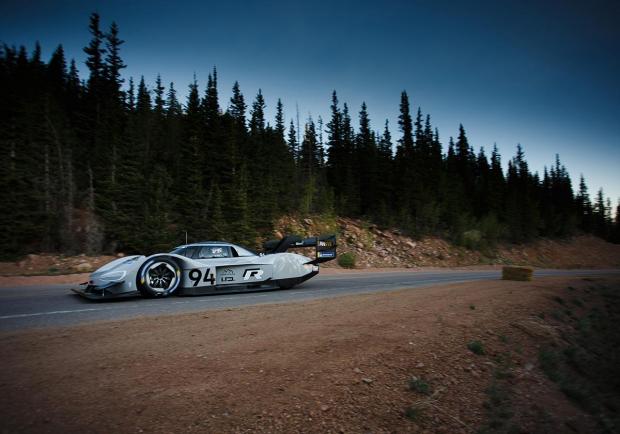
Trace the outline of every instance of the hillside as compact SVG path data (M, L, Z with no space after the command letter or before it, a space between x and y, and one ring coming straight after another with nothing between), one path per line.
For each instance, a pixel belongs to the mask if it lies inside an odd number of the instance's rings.
M417 241L404 235L398 229L382 229L375 225L359 220L344 218L328 219L319 217L299 219L285 217L279 221L274 236L279 237L287 233L306 235L314 235L326 233L338 233L339 253L350 252L356 255L356 268L387 267L450 267L501 264L525 264L545 268L620 267L620 245L610 243L591 235L582 235L563 240L540 239L534 242L525 244L502 244L493 249L487 249L483 252L458 246L438 237L425 237ZM327 262L325 267L337 267L336 262Z
M277 221L274 237L279 238L286 234L297 234L305 236L329 233L337 233L339 254L350 252L356 256L356 269L395 267L407 268L424 267L454 267L503 264L525 264L542 268L611 268L620 266L620 245L610 243L591 235L582 235L563 240L540 239L529 244L502 244L491 250L479 251L457 246L441 238L427 237L417 240L404 235L398 229L384 229L357 219L316 217L299 219L288 216ZM0 276L37 275L57 275L89 272L116 258L109 255L100 256L44 254L30 254L14 262L0 262ZM327 268L340 268L335 260L324 264ZM310 254L309 250L298 251L306 255Z

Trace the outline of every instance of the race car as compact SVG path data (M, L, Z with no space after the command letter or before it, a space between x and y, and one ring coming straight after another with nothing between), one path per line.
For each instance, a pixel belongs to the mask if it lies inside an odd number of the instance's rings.
M138 255L119 258L103 266L91 274L89 281L72 290L79 295L94 300L141 296L149 298L169 296L173 294L184 295L200 295L214 293L254 291L264 289L288 289L315 276L319 271L319 264L336 258L336 237L332 235L317 237L303 238L296 236L287 236L279 240L268 241L264 245L264 252L259 254L249 249L231 243L219 241L208 241L188 244L177 247L170 252L145 256ZM286 252L289 248L306 248L315 246L315 259L294 253Z

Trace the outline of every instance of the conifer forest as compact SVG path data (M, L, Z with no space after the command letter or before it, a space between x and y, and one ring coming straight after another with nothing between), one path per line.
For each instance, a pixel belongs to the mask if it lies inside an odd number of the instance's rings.
M437 235L472 248L501 242L525 242L536 237L566 237L579 232L589 232L618 243L619 209L600 190L591 194L582 176L577 191L558 155L542 173L533 172L520 145L511 157L501 156L496 148L488 150L470 143L462 124L455 138L441 136L428 113L417 107L405 91L393 98L401 111L396 125L372 121L371 106L350 107L326 88L326 105L330 105L329 119L306 119L298 126L278 99L275 119L266 119L264 94L244 95L240 82L220 84L215 67L209 74L206 86L188 77L188 83L146 82L142 77L123 77L122 38L116 23L104 29L97 14L90 15L90 40L84 42L88 74L80 77L75 61L66 58L62 46L58 46L49 59L43 59L39 43L32 47L0 46L0 193L2 197L0 256L8 258L31 252L152 252L166 250L184 242L186 230L191 240L223 239L255 247L259 239L270 236L278 216L324 214L363 218L384 226L397 227L413 236ZM217 97L220 86L232 86L232 97L226 102Z

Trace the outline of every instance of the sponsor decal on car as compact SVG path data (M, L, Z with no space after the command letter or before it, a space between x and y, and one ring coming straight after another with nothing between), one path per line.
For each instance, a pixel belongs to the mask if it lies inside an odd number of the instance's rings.
M253 278L256 280L261 280L264 272L262 269L258 268L250 268L252 269L247 269L244 271L243 278L244 281L247 281Z
M235 278L235 274L233 269L229 268L226 268L219 270L220 280L223 283L230 282L234 282Z

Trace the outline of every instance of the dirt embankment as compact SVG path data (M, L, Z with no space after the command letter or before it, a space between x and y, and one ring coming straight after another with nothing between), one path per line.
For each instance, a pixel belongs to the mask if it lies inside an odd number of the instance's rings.
M529 243L519 245L511 244L500 244L493 249L482 252L454 245L443 239L435 237L426 237L420 240L415 240L394 229L381 229L377 226L363 221L346 218L331 219L322 217L299 219L284 216L276 226L275 236L280 237L286 233L294 233L306 235L314 235L326 233L338 233L338 253L351 252L356 255L358 268L391 267L454 267L478 265L527 265L544 268L611 268L620 266L620 246L590 235L577 236L564 240L554 240L542 239ZM325 264L328 268L337 266L334 260Z
M407 432L472 433L481 428L491 432L602 432L602 424L618 422L617 374L607 379L612 392L599 384L610 368L600 360L618 360L606 345L587 347L600 342L592 337L613 320L617 320L617 296L620 285L619 279L555 279L525 283L501 281L472 283L281 305L274 305L102 323L76 327L1 334L2 369L0 373L0 419L6 432L347 432ZM618 328L608 326L605 340L618 347ZM590 378L579 372L588 365L597 372ZM570 388L570 384L584 384L585 394ZM551 378L554 371L562 374L561 378Z

